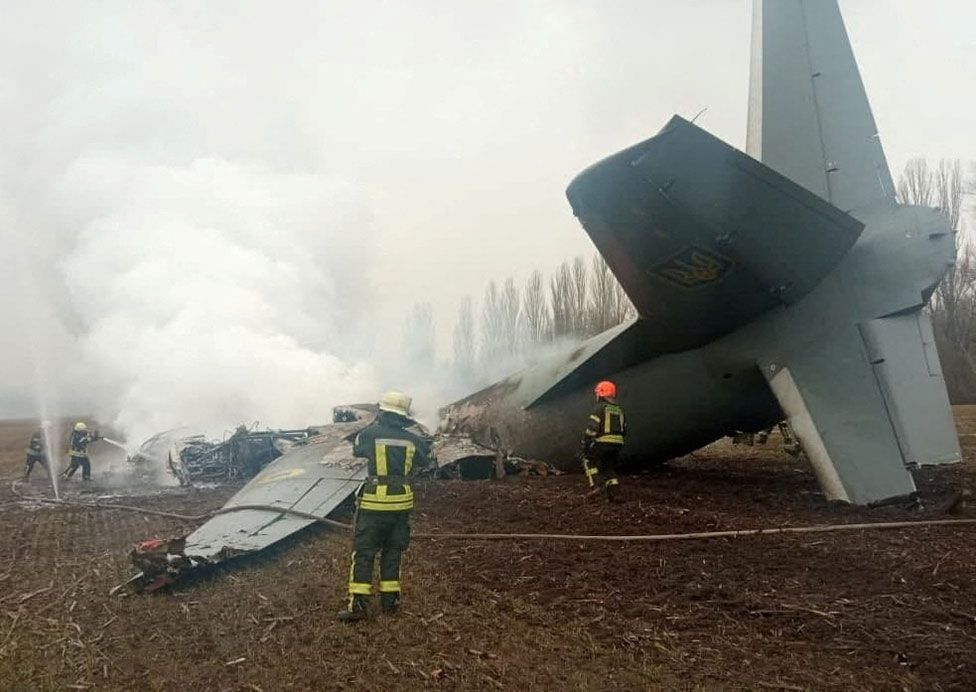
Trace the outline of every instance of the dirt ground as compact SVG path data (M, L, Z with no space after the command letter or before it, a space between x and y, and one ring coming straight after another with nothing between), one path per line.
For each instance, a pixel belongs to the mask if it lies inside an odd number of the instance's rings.
M650 544L594 544L415 540L404 565L405 611L393 619L380 617L352 627L334 621L347 578L349 536L314 526L280 547L151 596L109 597L108 591L131 574L126 553L136 540L178 535L194 528L173 520L123 512L24 506L10 492L10 483L20 472L29 423L0 423L0 655L0 688L14 690L496 690L973 690L976 684L976 526L758 537ZM861 509L825 503L807 466L783 453L775 437L767 447L716 445L653 472L624 479L626 502L612 507L584 497L581 476L430 482L419 491L414 531L570 532L596 534L663 533L946 516L949 495L963 487L976 488L976 407L956 409L966 463L918 473L924 509ZM194 514L220 506L236 489L221 487L125 500L156 508ZM48 490L43 470L31 480L30 493ZM976 509L966 507L952 517L976 517Z

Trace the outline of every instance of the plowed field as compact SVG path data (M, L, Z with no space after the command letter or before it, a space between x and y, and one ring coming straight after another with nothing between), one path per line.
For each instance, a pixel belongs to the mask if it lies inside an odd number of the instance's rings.
M415 539L404 563L405 611L351 626L336 622L348 570L349 537L332 529L313 527L274 549L150 596L108 596L108 591L131 574L126 554L135 540L186 533L193 525L115 510L25 506L9 490L21 470L29 423L0 423L0 688L14 690L602 690L976 690L976 527L949 527L634 544ZM960 408L957 412L966 463L918 473L923 508L859 509L825 502L807 465L783 453L775 436L765 448L717 444L646 475L624 477L625 502L612 506L585 496L581 476L509 478L503 481L435 481L420 488L413 530L614 534L670 533L794 525L976 516L972 506L945 513L954 491L976 487L976 409ZM235 491L234 487L125 498L127 503L191 514L218 507ZM48 493L44 470L36 470L27 492ZM83 499L98 495L98 468L93 486ZM67 492L77 496L81 485L75 478Z

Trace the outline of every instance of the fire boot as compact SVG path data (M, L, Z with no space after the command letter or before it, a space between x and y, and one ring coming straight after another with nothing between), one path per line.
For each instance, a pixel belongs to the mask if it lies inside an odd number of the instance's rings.
M380 601L383 614L388 615L392 615L396 614L399 608L400 593L396 592L389 593L380 593Z
M615 478L609 478L605 484L605 489L608 502L612 503L619 501L619 481Z
M368 617L368 597L358 594L351 596L348 608L337 613L337 620L344 622L354 622L362 620Z

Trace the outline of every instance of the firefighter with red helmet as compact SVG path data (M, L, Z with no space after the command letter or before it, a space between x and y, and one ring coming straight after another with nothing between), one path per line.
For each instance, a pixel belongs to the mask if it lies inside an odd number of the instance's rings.
M584 469L591 487L595 487L599 476L609 501L615 501L619 482L615 470L616 462L623 447L626 430L625 418L623 409L616 401L616 385L609 381L601 381L596 385L594 392L597 400L586 427L582 443L582 453Z

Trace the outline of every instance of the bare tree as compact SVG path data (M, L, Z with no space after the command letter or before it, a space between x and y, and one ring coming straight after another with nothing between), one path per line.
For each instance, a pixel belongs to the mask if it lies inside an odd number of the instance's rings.
M591 266L590 291L587 311L589 316L587 321L593 334L600 333L621 323L631 316L633 308L623 289L617 281L603 257L596 252L592 257Z
M521 303L520 294L513 278L508 277L502 290L500 302L500 310L502 318L502 337L504 352L508 355L514 355L520 351L520 311Z
M588 296L588 283L589 275L583 257L577 256L573 262L571 276L572 276L569 295L570 299L570 313L572 317L572 336L586 337L596 333L588 322L587 306Z
M924 206L934 206L934 180L926 159L918 157L908 161L897 185L897 195L901 203Z
M414 305L406 318L403 328L403 351L411 367L420 370L433 370L435 355L435 344L434 325L432 308L429 303L419 303Z
M551 332L551 317L545 295L543 275L539 270L535 270L528 279L523 289L522 296L523 331L525 345L530 349L548 340Z
M486 289L482 305L481 330L481 347L479 355L480 362L489 363L497 362L504 352L504 319L501 301L501 295L496 282L492 280Z
M950 269L935 291L934 302L934 309L942 314L946 336L965 347L969 344L968 324L964 324L965 316L960 304L971 287L966 284L972 277L967 276L970 253L961 232L960 225L963 197L963 181L960 162L942 159L932 176L933 200L946 218L952 230L956 231L955 244L957 259L956 266Z
M458 314L453 333L454 368L466 380L470 380L473 375L476 357L475 330L473 308L473 301L470 296L465 296L460 303Z
M558 268L551 278L549 284L552 321L552 335L555 340L572 335L574 323L572 315L572 278L570 266L565 260Z

